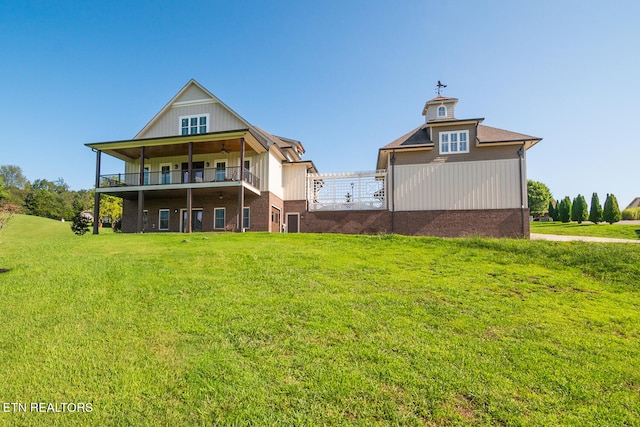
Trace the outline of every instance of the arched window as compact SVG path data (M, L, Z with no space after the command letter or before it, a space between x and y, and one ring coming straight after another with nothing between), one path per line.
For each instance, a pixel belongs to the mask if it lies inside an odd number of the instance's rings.
M446 106L442 105L438 107L437 112L437 116L438 118L442 118L447 117L447 110Z

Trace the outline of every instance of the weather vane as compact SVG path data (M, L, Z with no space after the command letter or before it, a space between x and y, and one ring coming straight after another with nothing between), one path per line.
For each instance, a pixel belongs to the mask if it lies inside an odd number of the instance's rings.
M437 93L439 97L441 94L442 89L447 87L448 86L444 84L439 80L438 79L437 86Z

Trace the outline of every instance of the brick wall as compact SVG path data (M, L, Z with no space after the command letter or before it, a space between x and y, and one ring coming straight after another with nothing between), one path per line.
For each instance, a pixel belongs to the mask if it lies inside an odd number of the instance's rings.
M250 208L250 227L248 231L279 231L271 223L271 206L281 207L282 221L285 221L287 213L300 213L300 232L315 233L370 234L394 232L398 234L411 235L426 235L444 237L479 236L494 237L529 237L529 212L527 208L524 213L524 234L521 209L469 210L418 211L395 212L392 229L392 213L388 211L322 211L312 212L306 211L307 205L306 201L283 201L271 193L260 196L245 194L245 206ZM169 231L179 232L181 216L180 209L185 209L186 201L183 197L172 199L145 199L145 207L149 212L145 232L158 231L158 209L170 209ZM226 197L222 199L193 197L193 208L203 208L203 231L213 231L214 207L225 207L226 223L236 225L237 205L237 197ZM124 200L122 228L123 232L135 232L137 221L137 200Z
M300 232L322 233L365 234L390 233L419 236L424 235L444 237L478 236L495 237L529 237L529 211L525 210L524 214L525 222L525 230L523 234L522 211L519 209L472 210L412 211L396 212L393 220L391 211L326 211L310 212L301 210L305 202L285 202L287 212L301 212L300 227Z

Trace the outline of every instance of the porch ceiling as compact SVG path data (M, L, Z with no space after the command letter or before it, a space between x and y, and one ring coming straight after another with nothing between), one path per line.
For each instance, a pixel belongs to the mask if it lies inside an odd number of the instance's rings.
M245 138L245 150L259 153L267 150L248 132L244 130L231 132L215 133L157 138L84 144L89 147L125 161L132 161L139 158L141 146L145 148L145 158L180 156L186 156L188 152L189 141L193 143L193 154L202 154L240 151L241 138Z

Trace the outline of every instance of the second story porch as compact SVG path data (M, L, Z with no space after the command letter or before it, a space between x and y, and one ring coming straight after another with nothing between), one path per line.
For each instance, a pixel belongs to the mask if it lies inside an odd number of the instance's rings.
M263 142L258 141L254 132L247 128L235 131L190 135L88 144L97 154L96 161L96 192L116 195L141 190L147 191L187 188L234 187L241 185L260 195L260 178L257 172L260 155L267 151ZM102 152L124 161L124 171L119 173L102 174L100 166Z

